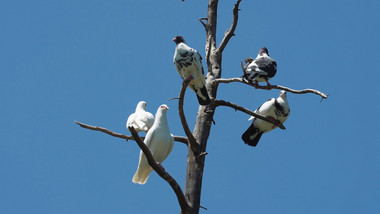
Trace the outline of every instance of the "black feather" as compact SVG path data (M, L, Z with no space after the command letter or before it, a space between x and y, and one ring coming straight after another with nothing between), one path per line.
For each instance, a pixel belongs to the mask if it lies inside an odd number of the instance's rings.
M242 136L242 140L243 140L245 144L255 147L258 143L263 133L258 128L254 127L254 123L252 123L248 129L244 132ZM250 137L254 135L257 134L255 138L251 139Z
M198 91L196 91L196 94L198 101L200 105L206 105L210 104L211 101L207 92L207 90L205 86L204 87L200 89L201 94L205 97L206 97L206 100L205 100L198 95Z

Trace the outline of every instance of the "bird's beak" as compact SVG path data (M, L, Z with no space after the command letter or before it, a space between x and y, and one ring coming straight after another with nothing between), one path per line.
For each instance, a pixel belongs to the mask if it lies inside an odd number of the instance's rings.
M176 40L175 36L172 40L174 43Z

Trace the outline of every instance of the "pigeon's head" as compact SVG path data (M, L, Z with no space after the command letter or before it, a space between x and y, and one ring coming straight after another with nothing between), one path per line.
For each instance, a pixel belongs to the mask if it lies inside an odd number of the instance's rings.
M162 111L166 112L169 108L167 105L164 104L162 105L158 108Z
M185 41L183 37L181 36L175 36L172 41L174 41L176 44L185 43Z
M260 56L264 56L266 54L268 57L269 55L269 53L267 48L266 47L262 47L259 51L258 55Z
M248 57L244 60L246 64L250 64L254 59L252 57Z
M137 106L137 109L144 109L145 110L147 105L145 101L140 101Z
M284 99L288 98L287 97L287 94L285 90L283 90L281 91L279 96Z

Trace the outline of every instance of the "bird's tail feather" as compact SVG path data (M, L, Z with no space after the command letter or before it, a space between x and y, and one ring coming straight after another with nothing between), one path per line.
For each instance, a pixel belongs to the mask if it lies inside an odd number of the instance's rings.
M152 172L152 168L150 166L149 168L141 169L142 168L137 169L136 173L135 173L133 178L132 181L133 183L137 183L142 185L146 183L148 179L151 172Z
M252 72L252 73L247 76L247 80L252 82L255 78L257 78L259 74L257 73Z
M264 132L262 132L254 126L253 122L248 129L244 132L242 136L242 140L248 145L255 147L258 143L263 133Z
M243 78L251 82L253 82L254 79L258 77L256 76L260 75L257 73L246 69L245 71L244 69L244 74L240 77Z
M196 95L199 103L201 105L208 105L211 101L209 96L207 90L206 86L203 86L200 90L196 91ZM198 95L201 94L202 96Z

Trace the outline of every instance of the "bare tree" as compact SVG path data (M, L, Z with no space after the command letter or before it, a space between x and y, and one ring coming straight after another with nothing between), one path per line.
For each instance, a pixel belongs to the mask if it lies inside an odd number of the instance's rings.
M199 107L194 130L192 133L189 128L183 111L184 97L189 80L184 81L179 95L178 110L182 125L187 137L175 136L175 141L184 143L188 145L188 155L185 187L183 191L174 178L161 167L157 164L148 148L132 127L129 128L133 136L122 135L101 127L93 126L82 123L76 121L81 127L106 133L115 137L131 140L135 140L138 145L145 154L150 165L160 177L167 181L172 188L176 195L181 209L181 213L186 214L195 214L199 213L199 209L203 208L200 204L202 185L202 180L206 153L207 142L213 122L214 113L217 107L222 106L226 106L272 123L282 129L286 128L278 121L274 121L262 115L259 115L246 108L230 102L216 99L217 93L218 85L222 83L230 83L234 82L246 84L253 87L256 85L241 78L222 79L222 54L229 41L234 35L238 20L239 7L241 0L237 0L233 9L233 18L231 26L226 32L220 44L216 43L217 16L218 4L218 0L209 0L207 18L200 18L199 20L205 29L206 35L206 60L208 73L207 74L206 85L212 101L209 105ZM322 99L326 99L327 95L319 91L313 89L295 90L279 85L271 85L269 89L279 89L298 94L313 93L322 97ZM266 86L255 86L260 89L266 89Z

